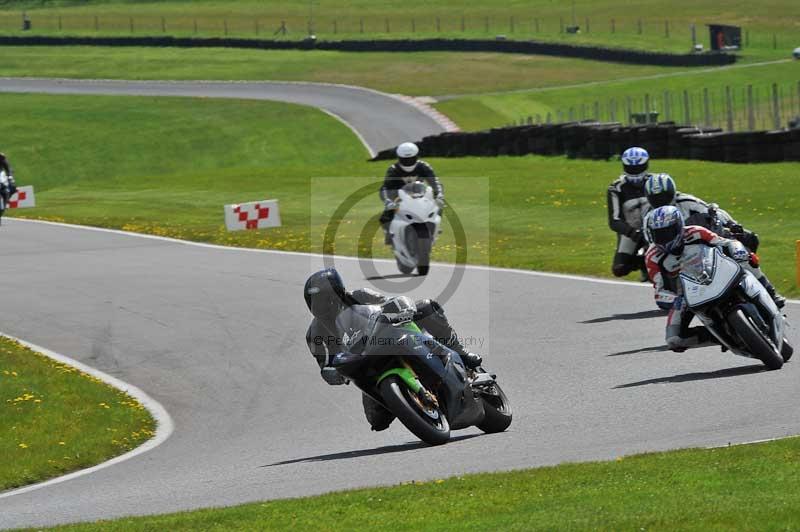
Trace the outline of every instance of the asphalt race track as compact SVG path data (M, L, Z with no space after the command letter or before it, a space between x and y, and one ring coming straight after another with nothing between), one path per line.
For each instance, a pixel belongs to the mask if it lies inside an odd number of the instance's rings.
M175 422L175 433L162 445L130 460L72 480L0 499L0 527L41 526L138 514L156 513L320 493L339 489L584 460L608 459L625 454L697 446L714 446L800 434L800 421L792 404L800 391L795 360L774 373L763 371L760 363L707 347L676 355L663 348L664 316L655 310L648 286L476 267L466 268L458 290L444 304L451 321L499 378L514 407L515 421L506 433L486 436L473 429L454 433L453 442L437 448L423 446L397 422L382 434L370 431L361 411L359 392L351 386L329 387L321 379L303 339L310 317L301 297L305 276L323 265L320 256L223 248L84 228L9 219L2 226L0 293L5 298L2 331L74 358L141 388L165 407ZM334 261L350 287L371 286L392 292L409 279L397 279L394 263L376 262L377 271L390 278L367 280L357 260L338 258ZM410 292L417 297L441 295L456 269L449 265L434 265L429 276ZM788 305L790 322L800 320L800 305ZM789 331L796 346L800 339L793 329Z
M314 106L333 114L348 124L358 133L373 152L392 147L409 140L418 140L425 136L444 132L445 128L425 113L394 96L365 88L332 84L281 82L228 82L206 81L202 82L82 80L58 79L0 78L0 92L70 94L105 94L143 96L168 96L273 100Z

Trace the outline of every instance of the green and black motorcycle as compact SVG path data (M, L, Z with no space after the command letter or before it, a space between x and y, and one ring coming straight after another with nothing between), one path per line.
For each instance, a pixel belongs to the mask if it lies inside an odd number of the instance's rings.
M396 297L381 305L357 305L344 310L337 319L337 328L346 332L343 339L343 351L333 358L332 365L341 374L398 418L407 428L424 442L433 445L443 444L449 440L451 431L475 426L487 433L503 432L512 422L512 412L507 398L497 382L496 377L480 367L473 370L466 368L460 356L423 331L413 322L414 304L407 297Z

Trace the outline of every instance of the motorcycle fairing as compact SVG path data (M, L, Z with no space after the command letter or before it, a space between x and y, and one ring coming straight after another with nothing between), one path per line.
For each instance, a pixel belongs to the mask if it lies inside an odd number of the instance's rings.
M693 309L705 306L722 297L739 280L742 270L741 266L731 259L724 256L718 248L706 248L699 251L702 258L702 264L692 274L681 272L680 277L684 296L688 306Z

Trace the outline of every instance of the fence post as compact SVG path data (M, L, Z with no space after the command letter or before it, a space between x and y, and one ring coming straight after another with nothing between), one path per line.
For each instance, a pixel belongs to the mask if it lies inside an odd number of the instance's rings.
M595 101L594 104L594 118L596 121L600 121L600 106L599 101Z
M194 19L194 34L197 34L198 32L198 28L197 19Z
M778 87L777 83L772 83L772 99L773 113L774 129L776 130L781 129L781 117L779 104L778 97Z
M691 31L692 47L693 51L697 43L696 34L696 26L693 22L690 27Z
M686 126L692 125L691 117L690 104L690 100L689 95L687 90L683 90L683 103L684 117L684 121Z
M612 18L611 21L611 33L614 34L615 32L615 19Z
M461 31L464 32L465 32L466 29L465 18L462 14L461 19Z
M224 35L228 36L228 26L227 19L225 19L223 20L224 24ZM311 33L312 28L310 27L310 23L309 25L309 33Z
M725 89L726 106L727 120L727 129L730 133L734 131L733 115L733 106L732 101L731 90L730 86L726 86Z
M62 18L59 14L58 19L58 30L61 31L62 29Z
M644 97L644 110L646 122L648 125L651 121L651 105L650 96L647 92Z
M436 29L437 33L439 33L441 29L440 21L440 17L437 16L436 19Z
M638 34L642 35L642 21L640 17L637 22L638 30Z
M364 34L364 19L362 18L360 18L360 33Z
M334 20L333 23L333 33L336 34L338 33L338 27L337 20Z
M99 30L99 23L98 16L94 16L94 30L97 31Z
M753 87L750 83L747 87L747 104L748 126L748 131L755 131L755 115L753 101Z
M610 99L609 107L610 121L613 122L617 122L617 103L615 98Z
M548 112L546 116L546 122L547 124L551 124L552 122L552 116L550 112Z
M134 34L134 21L132 17L129 18L129 23L130 33Z
M670 36L669 20L665 20L664 22L665 34L665 38L669 38Z
M585 20L585 27L586 33L589 33L590 31L590 21L588 17L586 17Z
M388 18L385 18L385 31L386 33L390 33L390 22Z
M161 17L162 34L166 32L166 25L165 18L163 17Z
M776 34L773 33L773 49L777 49L777 38Z
M625 109L625 115L623 118L622 122L627 124L630 125L631 123L632 100L630 96L626 96Z
M703 88L703 96L704 118L704 125L709 126L711 125L710 111L709 100L709 95L708 88Z
M672 112L671 105L671 96L670 92L665 90L663 93L663 99L664 117L665 121L671 121Z

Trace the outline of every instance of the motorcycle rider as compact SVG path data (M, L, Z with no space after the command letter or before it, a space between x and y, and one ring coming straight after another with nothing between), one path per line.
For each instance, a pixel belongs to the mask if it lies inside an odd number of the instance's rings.
M7 184L4 183L0 189L0 194L3 198L4 204L8 203L10 197L15 193L17 189L11 166L6 155L0 151L0 171L5 172L8 182Z
M330 385L338 385L347 383L343 376L330 365L335 355L344 350L343 336L349 332L337 330L336 319L340 312L354 305L381 305L391 299L366 287L350 292L346 290L342 278L334 268L327 268L312 274L307 280L304 287L304 299L314 317L306 334L307 345L320 366L322 378ZM482 356L466 351L454 330L449 323L442 307L434 300L424 299L416 302L416 310L413 320L419 327L429 333L439 342L458 353L467 367L474 369L482 363ZM365 414L373 430L378 431L386 429L394 419L393 415L367 395L363 395L362 400Z
M740 241L750 252L756 253L759 243L759 239L756 233L746 230L724 210L720 208L715 204L709 204L694 196L677 191L674 180L669 174L662 173L649 176L645 183L645 192L648 204L644 212L645 219L652 209L668 205L676 206L682 214L685 225L699 225L723 237ZM779 294L766 276L761 271L761 276L756 276L780 309L785 305L785 297Z
M418 158L419 148L413 142L406 142L399 145L396 150L398 161L388 168L386 174L384 182L380 190L380 197L384 204L384 211L379 219L384 231L386 245L391 245L391 236L389 227L397 207L396 200L398 195L397 191L409 183L419 180L426 182L433 190L434 197L441 208L444 203L444 193L443 188L431 166Z
M743 244L735 240L724 238L701 226L685 225L680 211L677 207L669 205L656 208L647 218L645 228L648 240L652 243L645 256L649 274L655 285L657 292L663 287L665 278L675 279L683 268L688 257L684 254L685 246L697 244L720 247L725 253L758 278L764 275L759 270L757 256L746 249ZM689 309L680 291L680 283L675 283L678 288L678 294L668 315L665 335L668 347L675 352L682 352L688 348L715 344L715 338L704 326L688 327L694 315Z
M612 273L617 277L622 277L637 269L642 271L642 281L647 281L647 272L643 259L637 252L646 247L642 232L642 210L647 202L644 192L644 183L648 175L649 153L641 147L632 147L625 150L622 155L623 174L609 186L607 196L609 226L617 235L617 246L612 265Z

